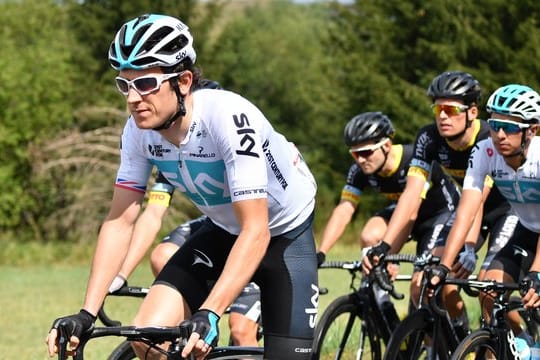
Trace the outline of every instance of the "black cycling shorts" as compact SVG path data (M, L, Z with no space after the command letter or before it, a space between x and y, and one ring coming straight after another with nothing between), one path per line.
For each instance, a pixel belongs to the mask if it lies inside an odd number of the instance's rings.
M505 212L493 212L484 216L482 225L484 238L488 238L489 239L487 252L481 267L482 270L487 269L496 255L508 242L516 230L520 219L510 210Z
M313 335L318 305L318 285L317 262L315 252L315 243L312 230L313 214L301 226L285 234L272 237L265 255L252 280L259 285L261 293L261 313L264 331L265 359L310 359ZM209 294L210 288L222 272L225 262L237 236L229 233L217 226L207 219L203 224L171 258L156 279L155 283L164 284L176 289L181 293L192 311L197 310Z
M162 239L162 243L174 243L179 247L183 246L187 239L191 234L195 232L203 225L207 218L205 215L182 224L175 228L172 232L167 235Z
M536 255L536 252L539 234L527 229L519 222L516 227L514 232L504 247L495 255L488 268L488 270L501 270L510 275L515 282L519 282L530 270L530 268Z

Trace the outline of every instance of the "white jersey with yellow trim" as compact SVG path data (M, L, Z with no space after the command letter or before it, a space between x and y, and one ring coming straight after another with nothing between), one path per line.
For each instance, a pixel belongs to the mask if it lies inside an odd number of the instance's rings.
M195 205L217 225L234 234L239 234L240 228L232 208L232 202L250 199L268 198L269 225L272 236L282 234L295 228L304 222L314 210L316 183L296 146L275 130L258 108L241 96L229 91L205 89L193 93L193 109L191 126L180 147L171 144L156 131L139 129L132 118L128 118L122 136L121 161L115 185L143 193L154 165L173 186L190 198Z

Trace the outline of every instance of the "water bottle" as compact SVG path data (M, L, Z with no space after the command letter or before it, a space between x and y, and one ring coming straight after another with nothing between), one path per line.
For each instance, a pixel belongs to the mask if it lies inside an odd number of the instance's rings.
M514 344L520 359L523 360L531 360L531 349L527 343L528 342L524 339L516 336L514 339Z
M520 360L530 360L532 359L531 355L532 337L524 331L523 331L516 337L511 329L508 334L508 340L511 345L510 351L515 355L519 355Z
M540 360L540 342L536 342L530 349L531 355L530 359L533 360Z

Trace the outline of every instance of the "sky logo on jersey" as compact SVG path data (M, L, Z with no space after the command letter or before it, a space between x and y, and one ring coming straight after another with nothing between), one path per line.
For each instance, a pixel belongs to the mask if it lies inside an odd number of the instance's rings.
M251 128L247 115L243 114L237 115L233 115L233 119L234 123L237 128L237 134L242 136L240 140L240 149L235 152L240 155L245 155L255 157L260 157L258 153L252 151L255 146L256 142L252 134L255 134L255 130Z
M540 204L540 181L528 181L523 179L518 182L510 180L503 180L495 178L494 179L497 187L505 198L511 202L533 204Z
M226 170L223 160L215 161L203 161L185 160L183 166L179 167L177 161L154 161L153 162L172 185L191 199L196 204L202 206L211 206L227 204L231 202L231 198L228 185L226 178Z

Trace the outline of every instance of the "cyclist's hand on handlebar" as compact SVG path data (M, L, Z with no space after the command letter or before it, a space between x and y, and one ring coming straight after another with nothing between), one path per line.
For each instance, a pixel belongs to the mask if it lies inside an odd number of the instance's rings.
M522 298L525 308L534 308L540 306L540 273L536 271L531 271L525 277L522 281L527 284L528 288L527 292L524 294L522 294Z
M428 287L427 295L430 297L434 296L435 292L439 287L443 285L446 278L451 270L447 266L440 264L432 267L428 273L429 275L427 287Z
M67 336L69 337L69 345L72 350L68 352L68 355L74 356L74 351L78 345L81 335L90 333L93 329L97 317L82 308L78 314L76 314L59 318L54 321L50 331L46 339L46 343L48 347L48 352L51 357L58 352L58 344L59 340L58 335L58 329L61 325L67 332Z
M472 273L473 273L476 267L476 255L474 247L466 244L463 251L459 255L457 262L453 265L452 270L456 278L466 278Z
M323 262L324 264L324 260L325 262L326 257L325 253L324 253L320 251L319 250L316 254L317 258L317 266L320 267Z
M369 274L374 266L378 265L379 261L381 261L389 251L391 247L389 244L381 240L376 246L372 247L362 259L362 267L365 274Z
M118 290L125 286L127 286L127 281L122 275L118 274L113 280L108 290L109 293L113 293Z
M191 329L192 333L187 343L182 352L182 357L187 357L192 351L197 358L204 358L209 353L211 349L217 345L219 334L218 322L220 318L217 314L210 310L204 309L199 309L199 311L195 312L189 321L191 324Z

